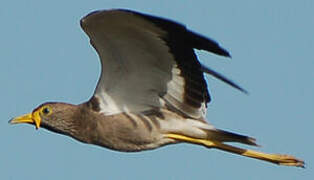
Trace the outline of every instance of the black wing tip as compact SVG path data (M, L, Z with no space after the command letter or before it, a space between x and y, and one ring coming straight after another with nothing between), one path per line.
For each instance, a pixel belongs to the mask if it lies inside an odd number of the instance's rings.
M219 52L218 50L217 54L225 57L232 58L231 54L226 50L220 47L219 48Z
M186 30L187 34L186 34L188 38L190 43L191 43L193 48L195 48L199 50L204 50L215 54L218 55L231 58L231 56L229 52L227 50L220 46L220 44L216 41L208 37L206 37L198 33L194 32L190 30Z
M247 95L249 94L249 92L231 80L227 78L221 74L213 70L208 67L204 66L206 65L201 64L201 71L202 71L209 74L222 81L234 88L237 89L243 93Z
M228 81L231 81L226 83L228 84L234 88L238 90L247 95L251 94L247 91L247 90L236 84L230 80Z
M245 89L239 86L238 87L237 89L243 93L247 95L251 94Z

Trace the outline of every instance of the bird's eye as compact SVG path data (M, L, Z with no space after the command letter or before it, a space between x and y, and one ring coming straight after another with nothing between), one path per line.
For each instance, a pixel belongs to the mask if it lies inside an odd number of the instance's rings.
M42 109L42 113L45 115L47 115L51 112L49 107L45 107Z

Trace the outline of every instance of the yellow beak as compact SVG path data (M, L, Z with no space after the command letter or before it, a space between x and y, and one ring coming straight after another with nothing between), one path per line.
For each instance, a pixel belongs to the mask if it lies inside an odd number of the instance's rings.
M35 112L27 114L14 118L9 121L10 124L17 124L24 123L35 124L37 130L40 126L41 120L41 118L38 111L35 111Z

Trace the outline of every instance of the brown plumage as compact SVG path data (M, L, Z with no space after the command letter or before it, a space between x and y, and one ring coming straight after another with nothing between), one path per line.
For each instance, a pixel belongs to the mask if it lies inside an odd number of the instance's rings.
M235 147L225 143L234 142L250 145L257 145L254 138L217 129L205 121L207 103L211 101L204 76L204 72L209 74L223 81L242 92L246 91L220 74L201 64L194 53L194 48L208 51L223 56L230 57L229 53L212 40L192 32L182 25L168 20L127 10L109 10L107 11L97 11L88 15L81 20L81 26L88 36L92 45L96 50L101 60L102 68L102 73L94 94L90 100L78 105L62 103L45 103L36 108L32 113L15 118L9 121L13 124L18 123L27 123L34 124L37 128L42 127L52 131L66 135L85 143L93 144L120 151L139 151L157 148L164 145L184 142L198 144L210 148L215 148L234 153L283 165L304 167L303 161L287 155L268 154Z

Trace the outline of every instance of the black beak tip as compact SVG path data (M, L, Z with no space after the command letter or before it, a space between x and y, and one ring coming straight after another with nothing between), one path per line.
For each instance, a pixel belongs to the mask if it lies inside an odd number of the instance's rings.
M8 121L9 125L10 123L11 125L14 118L12 118Z

